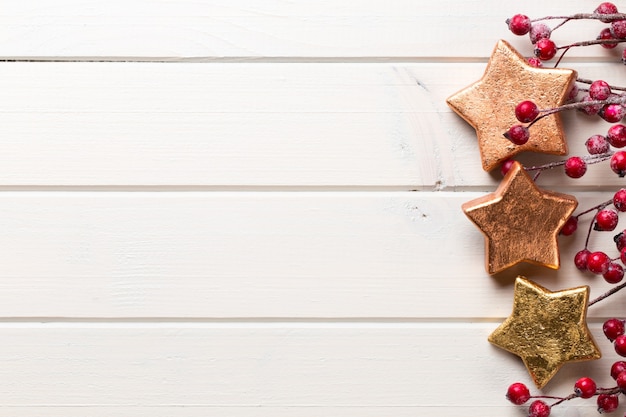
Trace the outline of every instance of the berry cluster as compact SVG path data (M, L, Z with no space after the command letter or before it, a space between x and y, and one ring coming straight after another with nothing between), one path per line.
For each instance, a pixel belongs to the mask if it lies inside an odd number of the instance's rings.
M610 413L615 411L619 405L620 395L626 394L626 361L616 361L611 365L610 374L616 386L605 388L598 387L596 383L592 378L586 377L579 378L574 384L573 393L564 397L539 395L533 396L525 384L518 382L512 384L508 387L506 398L515 405L521 405L533 400L529 406L528 411L528 417L549 417L552 407L576 398L588 399L596 397L597 409L599 413ZM603 326L604 333L608 339L614 343L615 351L621 356L626 357L626 338L624 321L614 318L606 321ZM553 404L548 404L546 400L554 400Z
M533 130L532 126L546 116L568 110L576 110L585 115L600 118L611 124L606 131L587 138L585 142L586 154L538 166L524 167L528 172L535 172L535 180L544 170L559 168L570 178L582 178L587 171L588 165L607 161L613 173L620 177L626 177L626 122L622 123L626 115L626 87L615 86L604 80L594 80L578 78L570 91L566 104L555 108L541 109L530 99L519 102L515 108L515 116L519 123L512 126L502 135L516 146L522 146L531 139ZM509 29L516 35L528 35L533 46L533 56L527 60L531 66L542 67L546 61L556 58L556 68L566 52L575 47L598 45L607 49L613 49L626 41L626 14L619 13L614 3L603 2L591 13L581 13L568 16L550 16L534 20L522 14L517 14L506 21ZM626 212L626 187L616 191L610 199L570 217L561 230L562 235L569 236L577 231L581 217L591 215L584 248L576 253L574 263L579 270L602 276L607 283L615 284L608 292L589 302L590 306L625 288L624 276L626 267L626 229L618 231L620 213ZM518 382L509 386L506 396L514 405L528 404L529 417L548 417L553 407L564 402L578 398L586 399L595 398L599 413L609 413L615 411L626 392L626 360L614 362L609 371L615 385L608 388L598 387L595 381L588 377L579 378L574 384L572 393L564 397L532 395L525 385ZM568 22L583 19L597 20L606 24L595 39L558 46L551 38L554 31ZM602 325L605 336L612 343L617 354L626 358L626 342L625 319L611 318ZM616 249L616 254L589 250L590 235L594 232L611 232ZM506 174L514 162L506 159L501 166L502 175ZM545 23L552 20L561 20L553 29ZM626 65L626 48L622 54L622 62Z

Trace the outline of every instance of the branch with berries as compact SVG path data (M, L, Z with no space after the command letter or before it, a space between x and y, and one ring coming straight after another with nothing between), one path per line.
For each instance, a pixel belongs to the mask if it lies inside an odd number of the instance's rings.
M626 125L620 123L626 116L626 88L611 84L605 80L593 80L577 77L565 104L552 108L543 109L530 99L522 101L515 106L515 117L519 122L503 133L503 139L517 146L525 145L533 135L533 127L544 118L557 113L574 110L591 117L598 117L611 124L606 131L589 136L584 143L588 155L572 156L566 159L541 165L523 167L527 172L533 173L535 182L541 173L547 170L561 169L565 175L571 178L580 178L586 174L588 165L607 162L613 173L620 177L626 177L626 151L621 149L626 147ZM604 1L591 13L581 13L563 16L549 16L533 19L520 13L506 20L509 30L520 37L528 34L534 56L527 59L529 66L540 68L555 58L554 68L558 66L566 53L573 48L597 45L607 49L613 49L626 42L626 14L620 13L614 4ZM580 218L587 216L591 217L587 228L584 248L576 253L573 262L580 271L602 276L606 282L616 286L587 304L591 306L606 299L626 287L626 283L622 283L626 264L626 229L612 236L617 250L614 255L601 251L592 251L589 246L590 236L595 232L614 232L619 224L619 213L626 212L626 188L620 188L609 199L569 217L560 231L560 235L571 236L577 231ZM599 413L610 413L617 409L621 398L626 394L626 361L617 361L611 366L610 373L613 380L613 386L603 388L598 386L594 380L586 376L579 379L573 384L573 391L565 396L532 395L527 386L519 382L510 385L506 394L507 399L515 405L529 404L528 413L529 417L548 417L553 407L577 399L595 399ZM554 31L575 20L590 20L599 21L606 24L595 39L572 42L558 46L551 38ZM612 343L617 354L626 358L625 319L612 318L604 322L603 329L604 335ZM504 176L515 162L508 158L501 165L501 172ZM626 48L622 54L622 62L626 64ZM548 26L549 22L556 22L553 27Z

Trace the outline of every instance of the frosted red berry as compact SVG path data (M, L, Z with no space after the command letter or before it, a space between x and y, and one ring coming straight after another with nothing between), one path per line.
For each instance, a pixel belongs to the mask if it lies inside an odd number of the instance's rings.
M586 149L589 154L594 155L603 154L609 152L610 148L610 145L608 141L604 136L596 134L588 138L585 143Z
M527 34L530 30L531 26L531 21L529 17L525 15L521 14L517 14L512 17L506 21L511 32L519 36Z
M612 155L610 162L610 166L613 171L620 177L626 176L626 152L622 151L619 151Z
M510 168L511 169L515 162L515 160L511 159L505 159L507 160L503 161L500 167L500 171L503 177L504 176L509 172Z
M582 398L591 398L596 392L596 384L594 380L588 377L582 377L576 381L574 387L574 391L576 395Z
M544 67L542 61L535 57L529 57L527 60L528 64L533 67L538 68Z
M617 20L619 21L615 21L611 22L610 30L613 37L617 39L621 39L626 38L626 20Z
M577 230L578 222L578 218L574 216L570 216L560 231L560 234L565 236L569 236L573 234Z
M606 81L602 80L596 80L590 85L589 90L589 95L595 100L605 100L609 97L611 93L611 89L609 85Z
M626 361L617 361L612 364L610 371L610 374L613 379L617 379L620 373L626 371Z
M535 23L532 24L529 32L529 36L532 44L536 44L540 39L546 39L550 38L551 32L550 27L543 23Z
M621 212L625 212L626 210L626 189L622 188L615 193L613 197L613 204L616 209Z
M608 28L603 28L599 34L596 39L599 40L604 40L606 41L615 39L612 34L610 29ZM609 42L605 43L602 43L601 46L606 49L611 49L615 48L618 44L617 42Z
M529 406L528 415L530 417L548 417L550 414L550 406L545 402L541 400L536 400Z
M537 105L532 101L526 100L519 103L515 108L515 113L516 117L520 122L524 123L528 123L536 119L539 114L539 110Z
M517 145L523 145L527 143L530 137L530 133L528 128L522 125L514 125L503 135L513 143Z
M622 392L625 392L626 390L626 372L621 372L616 379L616 383Z
M614 341L614 348L617 354L621 356L626 356L626 335L619 335Z
M579 110L583 113L589 115L595 115L599 113L603 106L600 104L591 104L580 107ZM595 101L587 94L582 97L581 102L582 103L588 102L591 101Z
M619 404L619 400L617 395L609 394L600 394L597 399L598 411L600 413L608 413L612 412L616 410Z
M613 237L613 239L615 243L617 248L620 253L625 247L626 249L626 233L623 231Z
M616 148L622 148L626 146L626 126L622 124L615 124L609 128L606 138L610 145Z
M587 269L587 264L588 256L592 253L587 249L583 249L576 253L574 260L575 265L578 269L582 271L586 271Z
M595 230L602 231L613 231L616 227L619 221L619 217L617 211L611 208L606 208L599 211L596 216L594 227Z
M573 178L580 178L586 173L587 169L587 163L580 157L575 156L568 158L565 162L564 167L565 173L568 177Z
M618 10L614 3L607 2L602 2L594 11L594 13L599 14L614 14L618 13ZM604 19L600 19L602 22L606 23L610 22L610 20Z
M529 390L525 384L517 382L519 383L514 383L510 385L507 391L506 398L514 404L519 405L526 403L530 398L530 394Z
M604 280L611 284L616 284L622 281L624 277L624 271L623 267L619 264L615 262L611 262L607 270L603 275Z
M610 123L616 123L620 121L626 114L624 107L621 104L613 103L611 104L607 104L603 106L598 113L601 118Z
M603 331L605 335L610 341L614 341L618 337L624 334L625 330L624 323L623 321L616 318L612 318L605 321L603 325Z
M624 264L626 264L626 247L620 249L620 261Z
M543 61L550 60L555 56L557 52L557 48L555 43L551 40L547 38L544 38L537 41L535 45L534 53L536 57Z
M600 275L604 274L607 270L610 263L610 258L604 252L599 251L590 253L587 257L587 269L592 273Z

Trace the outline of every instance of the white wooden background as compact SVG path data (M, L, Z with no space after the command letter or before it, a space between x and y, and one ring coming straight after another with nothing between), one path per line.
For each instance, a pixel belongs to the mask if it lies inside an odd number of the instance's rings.
M530 380L519 359L488 344L487 335L511 312L513 279L518 272L554 290L590 283L593 298L609 287L600 280L579 274L569 261L584 239L562 240L564 266L559 272L524 265L491 278L484 272L483 238L459 210L462 203L495 189L500 177L481 171L474 131L446 107L445 98L480 77L496 40L504 37L528 55L531 47L505 30L504 19L519 11L533 16L593 11L597 2L585 0L470 1L362 0L262 0L0 0L0 363L0 416L184 416L521 416L523 412L503 399L508 383ZM606 358L598 362L567 365L544 390L551 394L568 394L576 377L590 375L609 386L608 367L616 356L599 333L603 318L624 314L623 295L590 310L590 322ZM605 199L623 183L604 166L593 166L582 181L564 180L561 175L543 175L540 186L578 195L582 208ZM626 84L625 67L610 62L618 57L598 47L569 53L567 63L586 77ZM573 152L581 151L588 134L605 132L609 124L570 114L565 118ZM576 22L553 36L556 41L594 39L602 24ZM553 415L595 415L593 402L576 401L577 410L555 409ZM594 248L610 247L610 236L595 236Z

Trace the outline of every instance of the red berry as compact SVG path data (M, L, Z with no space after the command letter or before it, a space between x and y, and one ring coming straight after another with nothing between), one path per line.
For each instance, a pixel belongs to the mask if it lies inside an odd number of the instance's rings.
M610 104L603 105L598 114L598 115L606 121L610 123L616 123L620 121L624 116L626 112L624 108L621 104L614 103Z
M618 151L611 157L610 162L610 166L613 171L618 174L619 177L623 177L626 176L626 152L622 151Z
M543 63L538 58L534 57L531 57L527 59L528 64L533 67L538 68L539 68L543 67Z
M625 330L624 323L623 321L616 318L612 318L605 321L603 325L603 331L605 335L610 341L614 341L618 337L624 334Z
M620 373L626 371L626 362L624 361L617 361L612 364L610 371L611 377L616 380Z
M513 143L517 145L523 145L528 142L530 137L530 133L528 128L522 125L514 125L503 135Z
M576 395L582 398L591 398L596 392L596 384L594 380L587 377L583 377L576 381L574 390Z
M596 80L590 85L589 90L589 95L595 100L605 100L609 97L611 93L611 89L609 85L606 81L602 80Z
M525 15L521 14L516 14L511 18L506 21L511 32L519 36L527 34L530 30L531 26L531 21L529 17Z
M626 144L626 126L622 124L615 124L609 128L608 132L606 137L610 145L616 148L623 148Z
M597 115L602 108L602 105L598 104L592 104L579 108L580 111L588 115ZM582 103L591 101L595 101L588 95L586 95L582 97L581 101Z
M601 210L597 213L595 221L594 230L603 231L611 231L615 229L618 223L619 219L617 211L610 208L606 208Z
M622 390L622 392L626 391L626 372L621 372L616 379L617 386Z
M505 159L507 160L503 161L500 167L500 171L503 177L504 176L505 176L515 163L515 160L511 159Z
M550 60L555 56L557 52L557 48L555 43L551 40L547 38L538 40L535 46L534 53L536 57L543 61Z
M615 193L613 197L613 204L617 210L621 212L625 212L626 210L626 189L622 188Z
M591 252L587 249L583 249L576 253L574 260L574 262L577 268L582 271L586 271L587 269L587 264L588 256L589 256Z
M620 282L624 277L624 271L623 267L619 264L611 261L607 270L603 275L604 280L611 284L616 284Z
M587 260L587 269L592 273L600 275L604 274L607 270L610 263L610 258L604 252L599 251L593 252L588 255Z
M579 157L575 156L567 159L564 166L565 173L568 177L575 178L580 178L586 173L587 169L587 165L585 161Z
M625 264L626 264L626 247L625 247L620 250L620 261Z
M607 394L600 394L597 399L598 411L600 413L608 413L612 412L616 410L619 404L619 400L617 395Z
M621 356L626 356L626 335L619 335L614 341L614 348L617 354Z
M550 406L542 400L535 400L530 406L528 412L528 417L548 417L550 414Z
M621 39L626 38L626 20L617 20L619 21L615 21L611 22L611 25L610 30L613 37L617 39Z
M578 218L574 216L570 216L560 231L560 234L565 236L569 236L573 234L577 229L578 222Z
M530 399L530 394L529 390L525 384L517 382L519 383L514 383L510 385L507 391L506 398L514 404L519 405L523 404Z
M539 40L544 39L549 39L551 34L551 30L546 24L542 23L536 23L532 24L529 32L529 36L532 44L536 44Z
M602 2L594 11L594 13L599 14L614 14L618 13L618 9L617 8L613 3L607 2ZM611 20L604 19L600 19L601 21L605 23L609 23L610 21Z
M609 28L603 28L599 34L596 39L599 40L613 40L614 38ZM616 47L618 43L616 42L612 42L608 43L602 43L601 46L606 49L612 49Z
M578 96L579 92L579 88L577 84L575 82L570 88L567 95L567 101L571 101L569 102L575 101Z
M533 121L539 114L539 110L536 104L530 100L526 100L521 102L516 106L515 111L516 118L523 123L527 123Z
M596 134L588 138L585 143L588 153L592 155L596 155L605 153L609 152L610 148L610 144L604 136Z

